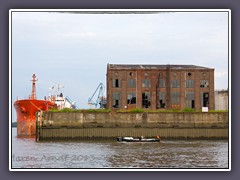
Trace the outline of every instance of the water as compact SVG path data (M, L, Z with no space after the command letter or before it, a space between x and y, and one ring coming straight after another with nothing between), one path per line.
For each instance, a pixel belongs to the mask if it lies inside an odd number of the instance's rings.
M12 128L12 168L119 168L165 168L169 169L182 168L184 169L189 168L198 168L210 169L214 168L223 169L228 169L228 141L216 140L218 141L201 141L197 140L185 141L181 140L169 141L164 141L160 143L120 143L116 141L93 141L51 142L35 142L35 138L16 138L16 128Z

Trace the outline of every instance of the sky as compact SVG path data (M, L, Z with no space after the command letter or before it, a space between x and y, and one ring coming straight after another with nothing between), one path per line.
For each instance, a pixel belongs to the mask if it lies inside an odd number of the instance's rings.
M10 36L12 45L11 51L12 55L10 61L12 76L11 84L12 86L12 105L16 99L27 98L31 93L31 77L34 72L38 78L37 85L37 98L42 99L49 94L49 88L59 83L65 87L62 90L64 96L70 97L80 109L89 108L88 101L100 83L106 84L106 78L107 64L178 64L195 65L207 67L215 69L215 90L228 89L228 12L165 12L137 14L127 13L70 13L48 12L28 12L12 12L12 17L11 21L12 27ZM13 107L13 121L17 118Z

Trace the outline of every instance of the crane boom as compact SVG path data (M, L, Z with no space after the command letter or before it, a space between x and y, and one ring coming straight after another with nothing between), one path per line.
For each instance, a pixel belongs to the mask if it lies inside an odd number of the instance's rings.
M104 96L103 95L104 87L103 83L100 83L96 89L93 94L88 100L88 104L90 105L94 105L96 109L97 108L98 104L100 104L100 108L105 108L106 104L106 101ZM98 90L99 90L97 98L95 102L93 100L94 97Z

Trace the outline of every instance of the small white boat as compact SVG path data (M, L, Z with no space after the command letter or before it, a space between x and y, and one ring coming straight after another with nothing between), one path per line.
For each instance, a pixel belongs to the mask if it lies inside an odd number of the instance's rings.
M160 142L160 138L158 135L157 138L145 138L142 136L138 138L132 137L117 137L117 141L120 142Z

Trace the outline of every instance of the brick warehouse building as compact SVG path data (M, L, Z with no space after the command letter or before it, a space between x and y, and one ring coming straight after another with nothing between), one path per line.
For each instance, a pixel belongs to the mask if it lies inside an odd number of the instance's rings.
M154 110L157 109L179 109L192 108L199 111L203 107L208 107L210 110L214 110L214 70L215 69L192 65L139 65L107 64L107 109L126 109L141 108Z

